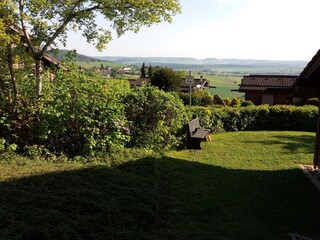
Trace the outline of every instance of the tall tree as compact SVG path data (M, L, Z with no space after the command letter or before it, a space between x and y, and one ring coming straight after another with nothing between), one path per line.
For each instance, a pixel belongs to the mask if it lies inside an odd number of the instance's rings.
M160 89L167 92L172 91L180 92L181 90L182 76L179 72L177 72L172 69L164 67L157 67L159 66L152 68L151 83L153 86L157 86Z
M148 72L147 73L149 78L151 78L152 74L152 68L151 63L148 67Z
M140 72L141 72L140 77L142 78L146 78L146 68L145 70L146 66L145 68L145 63L143 62Z
M14 60L16 53L17 46L20 42L20 37L16 35L11 26L13 26L16 22L17 18L14 10L14 6L10 0L5 0L4 2L0 2L0 64L2 68L1 73L4 75L1 77L0 86L1 92L10 103L14 103L18 94L18 90L17 83L14 70ZM10 89L6 88L5 79L5 75L10 76L10 81L12 86L13 96L13 100L10 93Z
M107 43L112 39L111 29L116 31L117 36L121 36L127 31L138 32L142 26L150 26L155 23L163 21L171 22L174 15L180 12L180 7L179 0L164 0L160 1L148 0L60 0L13 0L17 6L19 15L19 26L24 36L26 43L35 62L36 89L39 96L41 94L42 84L40 70L40 62L46 52L52 45L56 45L58 40L65 44L68 30L80 30L88 42L94 44L97 49L101 50L105 48ZM112 29L105 28L100 28L95 21L97 16L102 16L106 19L106 24Z

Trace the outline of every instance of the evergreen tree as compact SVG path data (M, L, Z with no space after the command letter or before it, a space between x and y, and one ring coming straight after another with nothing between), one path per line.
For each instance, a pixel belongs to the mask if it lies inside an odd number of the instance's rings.
M140 72L141 71L140 77L142 78L146 78L145 64L144 61L142 65Z
M152 68L151 63L148 68L148 76L151 80L152 74Z

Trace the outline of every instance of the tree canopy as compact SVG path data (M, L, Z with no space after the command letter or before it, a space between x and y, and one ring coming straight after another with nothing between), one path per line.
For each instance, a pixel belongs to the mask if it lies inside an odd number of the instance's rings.
M111 29L115 31L118 37L122 35L127 31L138 32L142 26L147 26L164 21L171 22L173 16L181 12L179 0L78 0L4 0L4 5L9 8L13 9L17 15L13 25L19 28L26 44L36 64L37 93L41 95L40 62L46 52L52 45L56 45L58 41L66 44L68 30L81 31L82 36L86 38L87 42L94 44L98 50L103 50L112 38L112 34ZM96 22L97 16L101 16L107 21L103 27L99 26Z
M159 66L155 67L152 67L151 74L151 83L153 86L157 86L158 88L167 92L170 91L174 91L179 92L181 91L182 75L181 73L177 72L172 69L164 67L160 67Z

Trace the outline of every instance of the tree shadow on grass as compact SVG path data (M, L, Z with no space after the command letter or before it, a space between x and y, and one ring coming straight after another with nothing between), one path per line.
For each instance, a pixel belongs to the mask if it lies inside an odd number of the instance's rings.
M147 158L124 164L114 168L94 167L28 177L0 183L0 239L288 239L288 232L294 232L315 238L320 235L320 214L319 203L320 195L299 170L273 171L249 171L228 169L170 158Z

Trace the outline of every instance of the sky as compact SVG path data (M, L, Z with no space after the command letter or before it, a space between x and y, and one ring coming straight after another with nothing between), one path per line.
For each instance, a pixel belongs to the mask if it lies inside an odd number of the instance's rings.
M144 27L137 33L128 32L119 38L114 35L112 40L104 51L99 52L91 45L87 43L80 33L69 33L66 49L76 49L78 53L90 56L162 57L191 57L199 59L210 58L227 58L273 60L310 60L320 48L319 14L320 6L320 0L180 0L182 13L173 17L172 23L163 22L149 27ZM102 26L107 25L99 18L96 23Z

